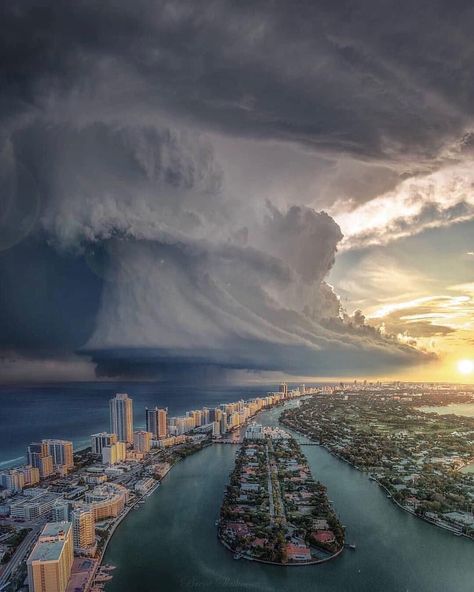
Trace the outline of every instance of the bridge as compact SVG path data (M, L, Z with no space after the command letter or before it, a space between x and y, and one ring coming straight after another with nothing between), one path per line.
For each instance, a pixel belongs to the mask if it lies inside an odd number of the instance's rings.
M243 441L242 439L237 440L233 439L235 440L213 440L213 443L216 444L239 445L241 445ZM296 440L299 446L320 446L320 444L316 442L303 442Z

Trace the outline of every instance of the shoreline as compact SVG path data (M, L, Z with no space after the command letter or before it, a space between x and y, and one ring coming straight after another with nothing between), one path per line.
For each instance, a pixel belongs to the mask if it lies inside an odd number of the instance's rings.
M286 540L281 544L285 545L304 543L305 549L310 556L303 559L286 558L285 552L281 557L262 558L260 554L253 552L252 545L236 542L231 535L231 541L226 529L234 521L245 523L250 530L250 535L264 537L269 535L257 534L253 531L259 523L251 520L244 520L227 515L222 518L222 508L229 507L230 512L240 505L229 492L232 486L236 487L232 480L238 474L240 486L247 482L246 461L241 465L237 461L230 476L222 504L220 518L216 523L218 541L234 554L234 559L244 559L264 564L283 567L316 565L335 559L347 547L344 530L335 512L327 495L327 490L321 484L321 490L317 490L307 485L315 483L306 458L296 438L287 433L286 440L277 439L273 441L271 435L263 439L257 439L243 442L244 452L248 445L253 450L258 449L257 457L252 456L252 466L262 463L257 458L262 455L262 445L266 452L266 469L269 479L273 480L275 470L278 475L278 485L274 484L272 489L269 480L267 490L270 501L270 527L277 525L284 529ZM318 546L307 539L311 527L307 525L295 526L287 516L286 503L282 495L278 493L279 503L274 498L272 492L296 478L291 475L280 476L281 462L284 470L289 458L293 462L298 462L305 473L303 477L298 477L299 491L303 490L312 498L308 503L320 508L315 518L323 518L327 525L321 529L332 529L334 545L332 549ZM306 532L305 538L301 532L297 535L297 541L293 540L294 530L298 528ZM267 539L267 550L274 549L274 542L271 536ZM257 469L252 469L253 473L250 479L252 484L260 474ZM329 527L326 521L332 518L337 522ZM278 517L283 511L283 518L280 524ZM269 449L273 459L269 460ZM270 478L270 467L274 467ZM230 502L228 498L230 494L232 498ZM255 506L250 499L249 504ZM279 422L280 413L276 421ZM250 460L244 455L244 459ZM296 491L290 487L290 491ZM297 506L294 510L299 511Z
M345 543L340 549L328 557L321 559L316 559L311 561L307 561L288 563L284 563L274 562L257 558L252 556L249 556L243 553L239 553L238 559L245 559L245 560L263 564L281 567L302 567L324 563L332 560L338 557L342 553L345 548ZM217 537L222 545L230 552L235 555L236 553L221 536L219 529L217 533Z
M93 585L96 574L103 565L107 549L116 531L131 511L136 508L137 505L151 497L159 488L164 480L176 465L188 458L186 456L175 461L159 481L145 494L138 498L119 515L112 526L99 556L95 558L97 562L89 583L88 587L85 588L84 592L88 592ZM191 456L201 451L210 445L204 445L193 453Z
M405 507L392 497L393 496L386 486L385 486L373 475L355 465L332 450L327 446L318 443L312 439L305 433L292 426L288 426L283 421L282 424L298 433L325 450L334 457L348 465L362 474L367 475L370 480L374 482L390 496L390 500L400 509L416 518L459 537L461 536L474 541L474 537L457 530L455 528L448 525L440 524L421 515L416 514L413 510Z

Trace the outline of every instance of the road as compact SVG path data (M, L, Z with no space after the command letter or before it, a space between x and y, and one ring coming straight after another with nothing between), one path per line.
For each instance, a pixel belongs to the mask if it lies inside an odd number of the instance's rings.
M274 507L273 520L275 520L275 513L276 515L276 519L279 524L286 526L287 521L286 520L285 509L281 493L281 488L278 475L278 468L275 461L275 456L272 442L270 439L266 448L267 456L267 460L269 471L269 494L271 491L271 498L274 501L273 506ZM275 487L273 487L273 480L275 480Z
M275 511L274 506L273 490L272 479L271 467L270 462L268 448L268 444L265 448L268 474L267 480L268 484L269 506L269 512L272 525L274 522Z
M6 585L10 578L16 570L25 559L31 547L36 540L43 526L43 522L42 524L37 524L21 543L8 563L4 571L0 577L0 590Z

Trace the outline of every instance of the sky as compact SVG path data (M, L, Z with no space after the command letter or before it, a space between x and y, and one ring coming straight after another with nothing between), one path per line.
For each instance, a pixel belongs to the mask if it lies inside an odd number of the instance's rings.
M214 1L56 2L24 0L2 6L0 45L0 381L146 378L286 375L309 378L354 377L473 381L468 360L474 360L474 127L473 123L474 9L469 2L422 1L405 5L389 0L338 3L322 1Z

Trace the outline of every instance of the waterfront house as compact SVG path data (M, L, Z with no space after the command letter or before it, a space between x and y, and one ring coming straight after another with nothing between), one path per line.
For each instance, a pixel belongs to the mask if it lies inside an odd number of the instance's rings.
M285 547L285 551L288 561L310 561L312 557L309 547L303 544L288 543Z

